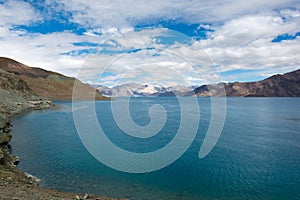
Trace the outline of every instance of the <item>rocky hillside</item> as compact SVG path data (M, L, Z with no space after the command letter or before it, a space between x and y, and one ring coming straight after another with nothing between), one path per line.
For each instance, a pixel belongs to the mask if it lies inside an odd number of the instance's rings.
M47 99L54 100L65 100L72 99L73 86L75 79L67 77L57 73L47 71L42 69L29 67L11 59L0 57L0 167L13 165L18 162L10 153L9 143L12 137L10 134L10 117L21 112L32 109L42 109L51 107L54 105ZM79 93L79 98L84 99L85 95L90 94L95 94L96 99L106 99L93 88L88 85L76 81L82 92Z
M224 94L221 88L225 86L226 96L239 96L252 97L250 96L257 97L300 97L300 70L295 70L297 71L290 72L283 75L275 75L261 81L253 82L247 82L221 83L213 85L204 85L195 89L194 88L194 93L198 96L210 96L208 95L217 96L223 96ZM192 93L189 94L192 95Z
M14 75L0 69L0 165L4 165L7 166L16 164L18 161L17 157L10 154L10 149L9 143L12 137L10 133L10 126L11 126L9 118L14 115L29 109L36 109L49 108L53 105L51 102L41 98L36 95L27 84L24 80Z
M24 80L16 76L6 72L0 69L0 123L2 118L10 117L27 109L34 108L44 108L51 107L51 102L41 98L33 92L31 88L27 84Z
M58 200L63 199L69 200L76 199L96 199L107 200L112 198L92 196L87 194L83 195L82 194L66 193L44 188L38 186L38 179L19 170L16 166L19 162L19 158L11 154L11 147L9 143L12 139L10 118L16 114L28 110L49 108L53 106L52 102L42 97L46 97L50 99L70 99L71 96L74 79L63 76L59 74L36 68L31 68L13 60L5 58L0 58L0 199L22 199L26 200L37 199L54 199ZM81 87L88 90L88 92L95 92L95 90L81 83ZM103 98L100 94L99 97Z
M0 69L5 72L11 75L16 79L20 79L24 81L28 86L32 92L38 96L52 100L68 100L72 99L73 86L76 79L75 78L67 77L58 73L48 71L43 69L30 67L8 58L0 57ZM98 100L107 99L100 94L92 87L79 81L78 82L79 86L82 92L82 99L89 94L95 94L95 98Z

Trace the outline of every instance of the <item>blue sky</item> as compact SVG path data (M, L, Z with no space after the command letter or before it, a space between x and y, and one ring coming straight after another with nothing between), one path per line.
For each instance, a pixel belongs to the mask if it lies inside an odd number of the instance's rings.
M211 1L180 1L170 0L162 1L156 0L150 1L105 1L63 0L59 1L49 0L42 1L26 0L0 0L0 55L12 58L31 66L35 66L62 73L71 76L76 76L84 81L112 86L116 84L132 82L150 82L159 84L174 85L178 84L189 85L198 85L214 82L251 81L260 80L274 74L288 72L300 68L300 2L295 0L255 0L246 2L241 0Z

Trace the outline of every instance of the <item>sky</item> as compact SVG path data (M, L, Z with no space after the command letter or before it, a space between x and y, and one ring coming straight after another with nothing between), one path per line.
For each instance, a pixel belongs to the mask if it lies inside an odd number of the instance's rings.
M42 68L78 78L87 83L111 86L130 82L149 83L168 85L200 85L208 83L243 81L257 81L278 73L285 73L300 68L300 0L253 0L249 1L235 0L212 1L196 0L177 1L171 0L134 1L130 0L97 0L93 1L79 0L47 0L43 1L27 0L0 0L0 56L9 57L30 66Z

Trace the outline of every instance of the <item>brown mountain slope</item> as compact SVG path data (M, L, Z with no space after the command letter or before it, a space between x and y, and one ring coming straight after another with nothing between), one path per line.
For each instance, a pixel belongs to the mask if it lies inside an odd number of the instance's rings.
M226 96L249 96L272 97L300 97L300 69L295 71L287 73L283 75L275 75L261 81L253 82L247 82L221 83L213 85L204 85L197 88L194 91L197 96L210 96L208 95L217 96L224 96L224 93L222 91L221 86L224 85L226 93Z
M5 120L8 116L12 116L13 114L21 112L23 110L25 110L31 106L27 103L30 101L34 101L39 100L41 99L35 95L26 83L25 81L15 76L0 69L0 127L3 126L3 122L5 124L7 120ZM1 130L0 133L1 135Z
M76 79L62 75L61 74L49 71L43 69L30 67L16 61L8 58L0 57L0 69L21 79L24 80L32 91L34 93L41 97L47 98L53 100L72 100L72 95L74 83ZM83 99L90 94L95 94L95 99L100 100L109 99L104 97L100 94L92 87L77 80L76 82L80 89L80 99Z

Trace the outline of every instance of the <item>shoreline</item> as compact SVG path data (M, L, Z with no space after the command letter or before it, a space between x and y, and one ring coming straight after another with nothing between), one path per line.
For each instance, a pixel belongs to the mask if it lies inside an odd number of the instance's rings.
M11 118L19 114L25 113L34 110L39 110L53 108L56 106L50 101L41 99L37 101L28 101L25 103L17 103L17 108L7 108L4 106L0 106L0 199L6 200L11 199L17 200L20 199L28 200L37 199L49 199L58 200L62 199L69 200L91 199L100 200L125 200L122 198L112 198L101 196L94 196L90 194L84 194L74 193L59 191L52 189L39 186L39 179L23 171L17 167L20 159L16 156L11 154L11 149L10 142L12 138L11 129L12 125L11 122Z

